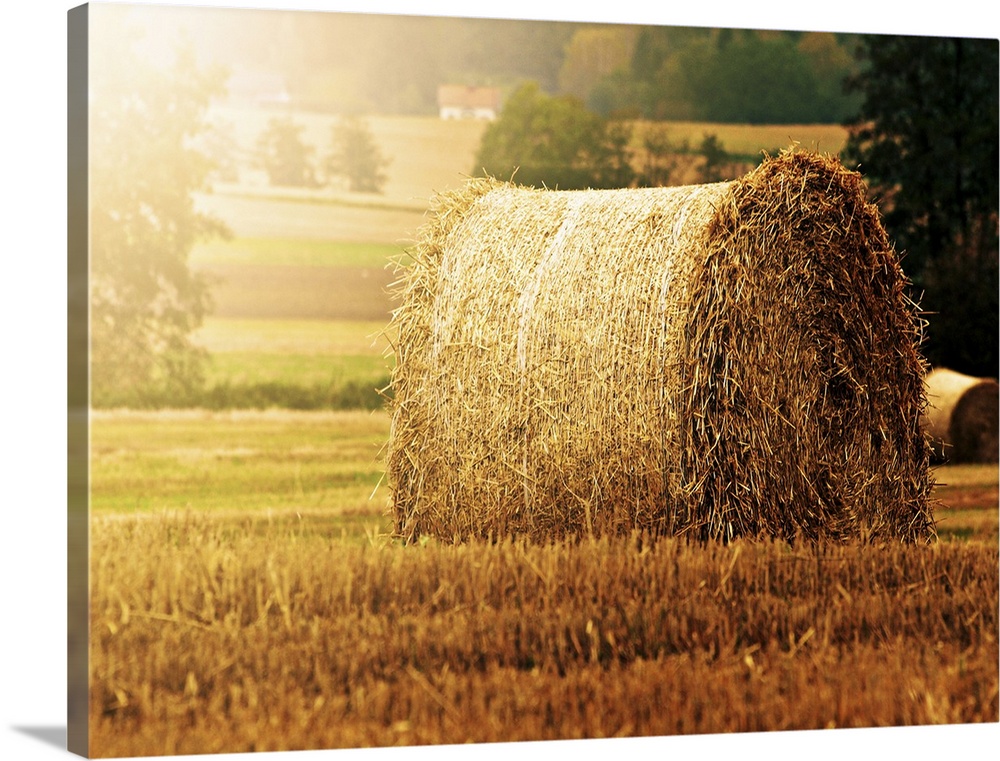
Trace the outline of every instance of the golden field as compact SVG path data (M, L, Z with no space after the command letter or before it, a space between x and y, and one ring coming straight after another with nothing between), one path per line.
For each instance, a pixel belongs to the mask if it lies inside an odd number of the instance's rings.
M547 544L518 542L402 545L390 538L383 456L390 425L385 411L188 410L96 412L91 418L91 525L90 756L123 756L957 723L997 722L998 718L998 482L996 465L938 469L938 541L930 546L803 545L749 541L721 545L629 536ZM231 226L235 238L195 249L192 264L221 278L216 290L219 311L194 337L213 354L210 372L219 383L377 383L391 364L377 335L389 316L390 257L402 253L421 223L428 196L458 184L471 169L483 124L373 119L372 130L391 159L386 196L361 198L330 189L302 194L247 183L221 188L199 202ZM672 125L670 139L696 141L714 130L728 150L747 155L796 142L836 153L838 128L715 129L712 125ZM231 113L241 144L250 145L267 116ZM326 140L331 120L304 116L307 139Z
M702 545L678 539L608 538L546 544L516 542L401 545L390 538L379 452L389 427L385 413L180 412L104 413L94 420L95 515L92 525L92 625L91 754L123 756L905 725L998 721L997 472L993 466L939 468L938 541L930 546L803 545L763 542Z

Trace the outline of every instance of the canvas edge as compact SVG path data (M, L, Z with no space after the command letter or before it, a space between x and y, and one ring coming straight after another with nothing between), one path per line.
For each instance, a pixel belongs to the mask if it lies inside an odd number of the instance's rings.
M88 143L89 139L88 112L89 7L81 4L67 11L67 372L67 599L67 751L88 757L89 611L89 316Z

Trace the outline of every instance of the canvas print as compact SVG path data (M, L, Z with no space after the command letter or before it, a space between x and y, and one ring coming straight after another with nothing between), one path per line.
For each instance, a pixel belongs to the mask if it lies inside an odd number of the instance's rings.
M97 758L756 733L863 728L998 722L998 40L992 39L432 16L91 3L69 11L70 111L69 750Z

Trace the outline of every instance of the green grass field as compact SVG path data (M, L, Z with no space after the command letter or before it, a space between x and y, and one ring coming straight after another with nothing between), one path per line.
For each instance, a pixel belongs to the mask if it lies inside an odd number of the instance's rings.
M389 418L385 411L302 412L277 410L213 412L181 411L95 413L92 423L92 504L95 514L180 511L229 516L267 511L285 515L322 514L335 524L343 516L374 522L388 531L387 502L389 492L383 481L383 449L389 438ZM944 541L973 539L997 543L998 470L995 465L943 466L934 472L939 485L934 495L940 502L936 512L939 534Z
M209 317L195 334L195 341L212 353L239 352L282 355L290 354L332 356L337 355L363 355L369 357L382 356L389 348L388 340L383 334L388 324L383 320L313 320L291 319L227 318Z
M378 488L383 475L382 452L388 433L388 418L384 412L301 412L272 410L264 412L217 412L177 411L95 413L92 420L91 505L95 515L185 513L229 518L270 514L280 517L322 514L329 524L355 525L359 519L385 527L386 490Z
M352 400L365 397L360 406L371 408L379 402L373 390L386 386L393 361L383 333L389 321L391 284L395 278L394 260L405 255L400 247L388 244L273 238L237 238L200 244L192 253L192 265L213 279L214 314L193 334L193 342L208 351L207 388L216 392L202 406L282 406L306 408L351 406Z
M207 380L211 385L234 384L269 384L299 385L307 387L328 384L335 386L354 381L376 385L387 379L389 371L383 361L367 355L341 355L327 356L312 354L260 354L252 352L226 352L213 355Z
M193 248L188 262L195 268L217 265L274 265L304 267L356 268L385 268L393 261L405 256L405 248L396 244L386 243L285 238L249 238L217 239L200 243Z
M212 408L285 406L299 409L360 407L371 410L382 405L376 390L387 386L394 360L386 334L387 320L226 318L208 318L193 337L193 342L209 352L203 406Z

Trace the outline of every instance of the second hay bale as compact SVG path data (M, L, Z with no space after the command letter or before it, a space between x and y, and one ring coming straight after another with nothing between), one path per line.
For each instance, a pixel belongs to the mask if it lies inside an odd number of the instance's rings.
M937 368L926 376L928 405L925 416L925 424L931 440L933 458L937 462L966 463L997 463L1000 459L1000 447L998 443L998 427L1000 419L1000 385L993 379L973 377L944 368Z
M463 191L439 197L401 283L393 324L397 337L388 464L396 532L409 540L424 533L450 539L518 534L540 537L635 530L723 539L749 535L923 539L932 533L926 446L919 423L924 401L916 319L904 292L905 282L874 207L866 203L860 176L819 155L785 152L736 182L687 187L599 191L538 191L489 180L472 181Z

